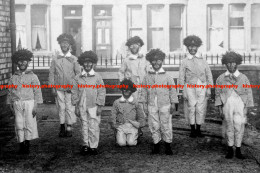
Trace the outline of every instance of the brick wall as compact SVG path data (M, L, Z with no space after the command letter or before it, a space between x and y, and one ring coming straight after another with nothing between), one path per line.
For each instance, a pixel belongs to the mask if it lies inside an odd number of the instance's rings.
M12 69L11 56L11 39L10 20L10 0L0 0L0 85L4 85L8 83L8 81L11 76ZM0 88L0 114L3 114L3 110L7 110L5 108L6 105L4 104L6 99L6 90L1 90Z

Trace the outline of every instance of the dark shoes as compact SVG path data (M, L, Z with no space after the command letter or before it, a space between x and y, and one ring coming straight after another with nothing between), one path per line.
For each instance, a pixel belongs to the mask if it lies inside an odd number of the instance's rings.
M196 138L196 134L195 125L190 125L191 129L190 137L192 138Z
M233 147L228 146L230 147L228 147L228 152L226 156L224 157L227 159L232 159L234 155Z
M160 150L160 143L158 142L157 144L153 144L152 152L151 153L152 155L157 154L159 154Z
M61 124L60 127L59 137L63 137L61 138L66 137L66 135L65 124Z
M85 156L86 155L98 155L98 150L95 148L90 148L86 146L82 146L81 151L80 150L81 155Z
M25 140L25 141L20 143L19 145L19 149L18 153L19 155L28 154L30 153L30 141L29 140Z
M242 160L246 158L242 155L240 148L241 147L236 147L236 158L241 159Z
M202 138L206 136L202 134L200 129L201 125L196 125L196 136L200 138Z
M228 146L230 147L228 147L228 152L225 158L228 159L232 159L234 155L233 147ZM236 151L235 154L236 158L241 159L242 160L246 158L242 155L240 147L236 147Z
M195 129L195 125L190 125L191 129L190 137L193 138L199 137L200 138L204 137L206 136L202 134L200 128L202 126L197 124Z
M168 155L173 155L172 148L171 150L171 145L170 144L172 143L166 143L165 141L165 154Z

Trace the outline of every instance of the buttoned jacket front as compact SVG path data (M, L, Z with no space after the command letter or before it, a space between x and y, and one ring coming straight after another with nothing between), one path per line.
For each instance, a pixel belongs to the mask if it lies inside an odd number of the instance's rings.
M175 85L173 78L170 76L163 70L163 72L159 72L159 73L149 71L147 75L144 78L142 85L146 86L150 86L150 88L146 87L142 88L141 93L141 95L138 102L142 102L151 106L154 106L154 101L156 96L157 98L159 108L160 107L168 105L174 103L178 103L178 99L176 89L172 87L168 88L166 87L170 85ZM162 86L167 86L165 87Z
M202 83L206 82L207 85L213 85L212 73L208 64L203 58L198 56L194 57L190 57L192 56L190 55L182 61L180 68L179 81L180 85L189 84L197 84L198 79L200 79Z
M216 88L215 93L215 106L217 106L224 105L226 102L232 91L233 90L240 96L245 105L245 107L253 107L254 105L253 97L251 88L246 88L242 86L246 84L250 86L250 83L248 79L245 74L239 73L239 75L234 80L230 79L229 75L225 75L227 74L227 72L222 74L217 78L216 85L237 85L237 89L235 88L226 88L220 89L222 88Z
M77 57L74 56L69 53L64 56L59 55L52 60L50 68L49 77L49 84L54 85L71 85L72 83L72 79L78 74L80 74L81 70L81 68L78 63L77 61ZM66 90L69 90L69 87L65 89L61 87L56 89L62 91Z
M83 106L87 108L92 108L98 105L103 106L104 106L105 102L106 90L104 87L98 87L101 85L105 86L101 76L97 73L95 73L93 74L88 76L87 74L81 75L83 74L78 74L73 80L72 99L72 104L74 105L78 104L78 106ZM83 87L87 85L92 86L94 86L94 88L92 87Z
M21 101L30 100L34 100L35 103L43 103L41 88L39 80L37 76L31 71L26 71L23 73L20 71L18 71L14 73L14 74L10 79L8 85L13 85L18 87L16 88L9 88L7 98L7 104L11 104L16 101L20 100Z

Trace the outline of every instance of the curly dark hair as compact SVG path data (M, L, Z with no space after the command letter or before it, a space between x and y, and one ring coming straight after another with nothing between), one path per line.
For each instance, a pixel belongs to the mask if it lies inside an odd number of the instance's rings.
M91 62L96 64L98 60L97 54L94 52L90 50L91 51L86 51L81 54L78 58L78 63L81 65L88 60L92 61Z
M127 79L125 79L119 84L121 85L125 85L129 87L125 90L130 90L131 92L135 92L137 90L136 87L133 86L135 85L131 80ZM124 88L121 88L122 91Z
M239 54L233 51L229 51L225 53L222 57L222 64L225 64L234 62L238 65L240 65L242 62L242 56Z
M61 42L65 40L69 42L70 45L74 45L75 43L75 41L72 35L67 33L62 33L64 34L59 35L57 38L58 43L61 44Z
M164 58L165 60L166 54L159 49L151 49L146 55L146 60L150 62L154 60L155 59L161 59L163 62Z
M134 36L134 37L129 38L126 43L125 45L129 47L133 44L139 43L141 47L145 44L144 43L142 39L138 36Z
M26 60L27 61L31 61L33 56L33 53L27 49L22 48L22 49L19 50L14 53L11 58L12 58L13 63L17 64L19 60L20 62L20 60L22 61Z
M191 45L194 46L200 47L202 45L202 41L198 36L194 35L189 35L191 36L187 36L183 41L183 44L187 47Z

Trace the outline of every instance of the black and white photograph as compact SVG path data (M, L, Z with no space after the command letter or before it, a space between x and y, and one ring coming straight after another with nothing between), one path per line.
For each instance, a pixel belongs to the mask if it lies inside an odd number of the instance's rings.
M260 167L260 0L0 0L0 173L26 172L120 173L236 173L260 173Z

